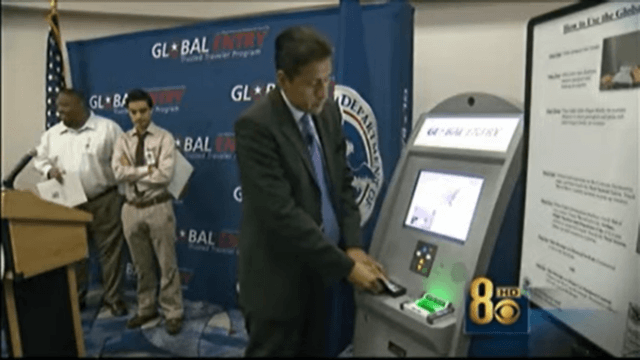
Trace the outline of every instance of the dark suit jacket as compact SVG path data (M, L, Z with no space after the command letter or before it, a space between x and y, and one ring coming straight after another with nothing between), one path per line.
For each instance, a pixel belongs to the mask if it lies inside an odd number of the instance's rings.
M245 111L235 124L237 161L239 165L243 196L243 215L240 234L238 274L240 286L239 302L244 312L270 319L289 319L304 314L317 299L319 289L349 275L354 263L345 252L326 240L321 230L321 207L320 192L312 174L312 164L297 125L278 88L276 88ZM344 137L338 105L328 98L321 113L313 119L322 144L330 179L331 197L340 227L344 247L361 247L359 210L355 203L351 172L346 162Z

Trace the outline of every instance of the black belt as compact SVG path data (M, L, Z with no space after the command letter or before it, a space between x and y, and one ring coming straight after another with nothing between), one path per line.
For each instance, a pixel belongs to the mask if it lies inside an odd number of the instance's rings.
M88 200L89 201L94 201L113 191L117 190L118 187L116 186L112 186L101 193L95 196Z
M143 201L127 201L128 204L133 206L137 208L144 208L164 202L165 202L172 199L172 195L168 193L164 193L151 199Z

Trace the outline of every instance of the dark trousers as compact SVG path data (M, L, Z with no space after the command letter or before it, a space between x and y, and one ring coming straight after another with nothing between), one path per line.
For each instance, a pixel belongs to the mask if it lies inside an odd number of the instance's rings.
M122 300L121 288L123 280L124 268L122 258L123 243L125 243L122 225L120 218L121 210L124 199L115 189L93 200L80 205L78 209L89 212L93 215L93 219L88 225L88 231L89 247L97 250L102 274L102 284L104 291L104 303L115 304L118 300ZM89 280L88 269L88 260L77 263L76 272L78 291L81 297L87 292Z
M245 352L245 357L324 357L325 353L328 305L332 298L338 295L332 286L323 290L319 290L314 296L309 296L305 312L302 316L287 320L276 320L266 318L260 314L249 313L245 312L245 324L249 337L249 343Z
M245 352L245 357L320 357L324 355L324 318L317 320L313 313L304 319L296 319L288 321L282 321L263 319L253 316L246 317L246 327L250 338L249 343Z

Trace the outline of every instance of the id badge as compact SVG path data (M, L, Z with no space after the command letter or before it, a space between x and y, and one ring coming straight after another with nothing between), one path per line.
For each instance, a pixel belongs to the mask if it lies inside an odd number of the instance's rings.
M146 149L145 151L145 155L146 165L156 165L156 159L154 154L150 149Z

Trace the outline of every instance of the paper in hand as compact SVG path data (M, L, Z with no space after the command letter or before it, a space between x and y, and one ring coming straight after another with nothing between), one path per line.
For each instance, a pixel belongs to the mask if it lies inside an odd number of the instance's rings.
M174 172L173 177L167 188L172 195L177 200L185 187L193 171L193 167L181 153L180 151L176 150L176 158Z
M68 207L74 207L87 201L87 200L79 175L74 172L63 174L63 184L60 184L56 179L52 179L39 183L36 185L42 199Z

